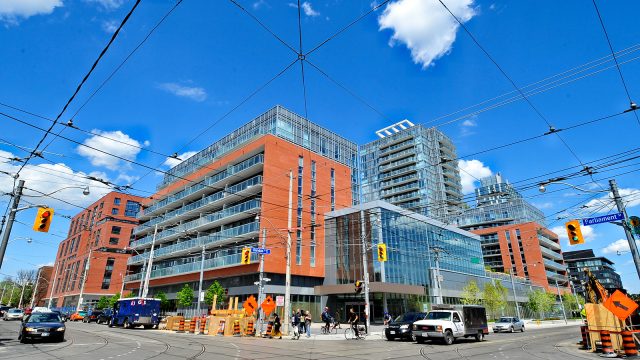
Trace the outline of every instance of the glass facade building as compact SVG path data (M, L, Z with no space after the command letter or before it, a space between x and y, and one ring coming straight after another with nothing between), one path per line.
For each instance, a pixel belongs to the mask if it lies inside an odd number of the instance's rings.
M591 248L586 250L563 252L565 262L568 268L569 275L576 291L584 296L585 289L583 284L587 281L587 277L584 271L585 268L589 270L603 286L606 289L611 293L617 289L622 289L623 287L620 275L616 272L612 261L605 257L597 257Z
M462 204L461 182L457 161L451 161L457 158L455 147L449 138L437 129L416 125L361 146L360 153L361 187L363 202L382 200L406 209L437 219L442 219L451 214L458 213Z

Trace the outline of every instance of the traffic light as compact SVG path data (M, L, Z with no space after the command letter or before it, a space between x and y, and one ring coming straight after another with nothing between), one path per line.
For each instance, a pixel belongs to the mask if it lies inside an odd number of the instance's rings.
M241 265L242 264L247 265L251 263L251 258L250 260L251 253L251 249L247 247L246 247L242 249Z
M354 285L355 285L355 292L356 294L360 294L361 293L363 288L363 285L362 281L358 281L360 280L356 281Z
M386 244L382 243L381 243L377 245L378 255L378 260L379 262L383 262L387 261L387 251Z
M54 209L50 208L38 208L38 212L33 225L33 230L40 232L48 232L52 219L54 213Z
M565 224L567 232L570 246L571 245L584 244L584 239L580 229L580 225L578 220L571 220Z

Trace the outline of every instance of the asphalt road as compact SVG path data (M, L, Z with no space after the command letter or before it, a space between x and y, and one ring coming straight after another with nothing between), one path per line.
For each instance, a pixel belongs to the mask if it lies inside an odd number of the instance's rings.
M575 343L579 340L579 328L575 326L550 328L511 334L489 334L485 342L479 343L469 340L460 340L450 347L439 343L419 345L415 343L397 341L389 342L378 337L365 340L315 340L311 339L289 340L208 336L204 335L180 334L156 330L109 328L104 325L77 323L67 323L66 340L61 343L38 343L20 344L17 339L19 323L0 321L0 359L6 360L13 359L29 360L36 359L83 359L98 360L129 359L133 360L162 359L333 359L339 358L368 360L387 359L422 359L433 360L456 359L544 359L560 359L564 360L585 359L597 359L596 355L577 350Z

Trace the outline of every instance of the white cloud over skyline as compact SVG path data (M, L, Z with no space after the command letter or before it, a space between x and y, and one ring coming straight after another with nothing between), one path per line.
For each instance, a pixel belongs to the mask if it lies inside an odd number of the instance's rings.
M76 149L77 153L88 159L92 165L106 168L110 170L122 170L122 168L129 168L128 163L109 154L115 155L128 160L134 160L140 151L143 144L121 131L103 131L94 128L91 133L97 134L84 140L83 144L86 146L79 146ZM103 151L98 151L87 147L92 147ZM118 141L110 140L113 139Z
M171 83L163 83L157 86L161 89L174 95L179 97L183 97L199 102L205 101L207 98L207 94L205 89L201 87L196 87L188 86L170 82Z
M64 6L62 0L0 0L0 21L8 25L17 25L21 19L25 19L35 15L42 15L51 14L55 8Z
M473 159L474 160L459 160L458 164L460 168L460 173L462 186L462 190L463 194L468 194L473 192L476 186L477 179L480 179L484 177L490 176L493 174L489 167L485 166L481 161Z
M198 152L196 151L188 151L178 155L178 159L174 158L168 157L163 164L163 165L167 166L171 168L179 164L183 161L196 154Z

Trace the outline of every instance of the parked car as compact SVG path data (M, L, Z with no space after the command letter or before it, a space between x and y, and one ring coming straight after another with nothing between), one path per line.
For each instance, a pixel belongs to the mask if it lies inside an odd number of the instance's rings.
M8 320L22 320L24 313L21 309L13 308L6 311L3 316L3 320L7 321Z
M10 306L0 306L0 316L3 316L5 312L9 310L12 307Z
M54 310L50 311L57 314L58 314L63 322L64 322L68 321L69 317L66 313L60 311Z
M32 312L32 308L28 307L29 308L25 308L24 311L24 315L30 315Z
M424 319L427 313L421 312L410 312L399 316L395 319L390 322L385 330L385 336L387 340L401 339L412 340L416 341L412 334L412 324L416 321Z
M130 328L142 325L145 329L149 329L153 327L157 327L159 323L160 301L159 299L147 298L140 298L135 297L117 300L113 307L113 315L109 324L110 327L115 326L122 326L125 328Z
M501 317L493 326L493 332L495 333L505 331L511 332L518 331L524 332L525 326L523 321L516 317Z
M82 321L87 314L87 312L85 311L78 311L74 313L68 318L72 321Z
M49 308L45 307L34 307L32 311L32 313L41 312L51 312L51 310Z
M452 345L456 338L473 336L478 341L483 341L486 334L488 334L488 328L485 308L481 306L469 305L458 307L443 305L434 305L433 310L429 312L424 320L416 321L413 325L413 333L418 343L423 343L427 340L432 339L439 339L448 345Z
M96 311L91 311L91 313L85 316L84 317L82 321L85 323L97 322L98 318L103 312L99 310L94 310Z
M36 339L51 339L57 341L64 341L65 328L64 324L58 314L51 312L36 312L26 317L26 319L22 322L18 339L23 343L27 342L27 340Z
M102 311L98 316L96 320L97 324L108 324L110 323L113 312L112 308L107 308Z

